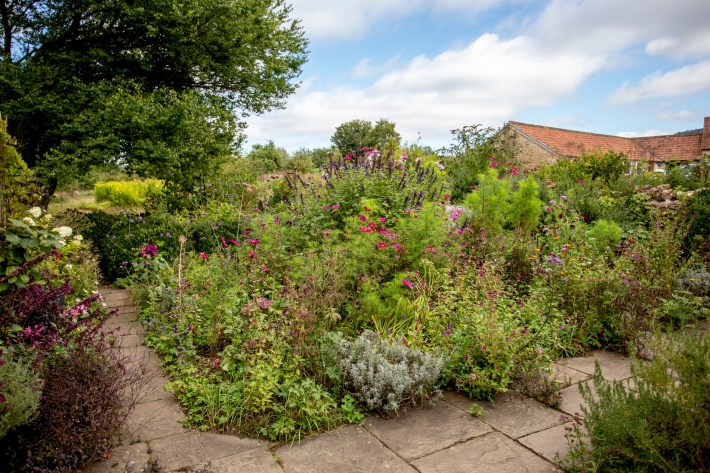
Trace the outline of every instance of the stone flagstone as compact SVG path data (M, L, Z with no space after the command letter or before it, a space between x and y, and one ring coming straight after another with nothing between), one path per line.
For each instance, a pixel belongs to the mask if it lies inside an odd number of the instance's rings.
M414 461L413 465L422 473L467 473L471 472L482 473L540 473L561 471L551 463L544 460L501 433L492 433L475 438L464 443L455 445L444 450Z
M364 421L365 428L403 459L409 461L437 451L452 445L486 433L491 431L490 427L479 420L445 402L438 402L435 406L410 409L396 417L389 419L385 419L378 416L367 416Z
M446 400L466 412L474 402L484 409L484 416L480 420L497 430L514 439L518 438L531 433L546 429L560 423L560 413L532 399L513 391L509 391L496 396L494 403L486 401L473 401L459 394L451 393L446 393Z
M394 472L399 473L412 473L416 471L392 451L385 447L379 440L368 433L362 426L352 425L304 439L299 444L287 445L280 448L275 452L285 473L346 473L350 472L369 473Z

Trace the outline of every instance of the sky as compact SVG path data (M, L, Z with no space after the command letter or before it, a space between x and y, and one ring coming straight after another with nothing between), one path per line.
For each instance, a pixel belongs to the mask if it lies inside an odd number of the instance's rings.
M330 138L339 124L356 119L375 121L383 117L395 123L403 141L439 148L452 144L451 130L477 124L499 128L508 120L626 137L661 135L703 127L703 118L710 115L710 0L291 0L293 18L299 19L310 42L308 60L299 79L300 85L283 108L247 118L247 151L253 144L271 141L291 152L304 148L330 147Z

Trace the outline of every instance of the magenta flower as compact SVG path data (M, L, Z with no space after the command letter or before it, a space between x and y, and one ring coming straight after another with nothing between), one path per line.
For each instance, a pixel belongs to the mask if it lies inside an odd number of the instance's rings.
M149 244L147 244L142 247L141 248L140 255L146 258L150 258L155 257L158 253L158 249L155 245Z
M407 279L402 279L402 284L406 287L411 290L413 288L411 283L406 280Z
M380 241L379 243L378 241L378 248L387 248L389 246L388 243Z
M339 208L340 206L339 204L335 204L330 208L333 210L335 210Z
M392 248L396 250L397 251L402 251L403 249L403 248L400 244L396 243L392 243Z
M207 260L208 260L208 256L209 257L206 253L202 252L200 253L199 254L199 255L202 259Z
M240 243L239 241L234 239L230 239L229 242L230 243L234 245L239 245Z
M360 227L360 231L364 233L368 233L372 231L371 228L365 227Z
M261 242L260 241L259 239L251 239L250 238L249 243L253 245L257 245Z
M387 219L382 217L383 218L379 218L378 220L383 223L387 221Z

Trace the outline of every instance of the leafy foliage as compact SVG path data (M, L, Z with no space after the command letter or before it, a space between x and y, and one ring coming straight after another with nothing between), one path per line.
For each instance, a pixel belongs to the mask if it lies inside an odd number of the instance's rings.
M380 119L373 126L372 122L364 120L353 120L339 125L331 138L334 147L338 149L342 156L356 153L366 148L374 148L385 154L393 151L398 147L401 140L401 136L395 129L395 124L385 119Z
M126 159L139 175L163 178L183 188L192 187L194 177L210 169L210 163L230 149L235 139L235 119L245 113L261 113L283 105L285 98L297 88L293 82L306 58L306 41L298 21L290 19L290 7L281 0L257 1L187 1L176 5L158 2L138 4L126 1L69 2L39 1L14 2L2 10L2 40L4 59L0 65L2 114L9 118L9 129L21 146L24 161L48 182L47 197L53 192L58 180L71 175L71 170Z
M627 388L622 382L609 382L604 379L597 363L593 381L595 396L589 386L580 383L580 391L589 407L582 407L588 442L571 443L571 463L576 464L576 471L647 471L670 472L707 471L710 460L710 409L708 405L708 394L710 390L710 338L700 334L670 336L666 339L657 338L654 344L655 355L650 362L632 361L632 385ZM582 440L581 431L577 429L575 439Z

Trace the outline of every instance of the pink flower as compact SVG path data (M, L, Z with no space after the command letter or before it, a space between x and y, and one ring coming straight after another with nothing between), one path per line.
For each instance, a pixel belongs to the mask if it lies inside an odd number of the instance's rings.
M385 218L379 218L378 220L383 223L387 221L387 219Z
M198 254L202 259L206 260L208 259L208 255L206 253L202 252Z
M260 241L259 239L251 239L250 238L249 243L253 245L257 245L261 242Z
M368 233L372 231L371 228L365 227L360 227L360 231L364 233Z
M360 221L365 222L366 222L367 218L363 215L360 215L359 217Z
M253 251L249 250L248 253L250 259L254 259L256 257L256 253Z
M402 251L403 249L403 248L400 244L396 243L392 243L392 248L398 251Z
M212 362L212 366L213 368L217 368L219 366L220 362L220 360L218 359L214 359Z
M450 198L450 195L444 195L444 199L446 200L450 200L451 196Z
M402 279L402 284L406 287L411 290L412 288L412 287L411 283L406 280L407 279Z
M223 247L226 248L228 246L226 240L227 239L223 236L222 235L221 239Z
M334 210L338 209L341 206L338 204L336 204L332 206L331 209Z
M239 245L240 243L239 241L234 239L230 239L229 242L230 243L234 245Z
M378 248L387 248L389 246L388 243L380 241L379 243L378 241Z
M352 155L351 154L347 154L349 155L346 155L345 160L348 161L352 159Z

